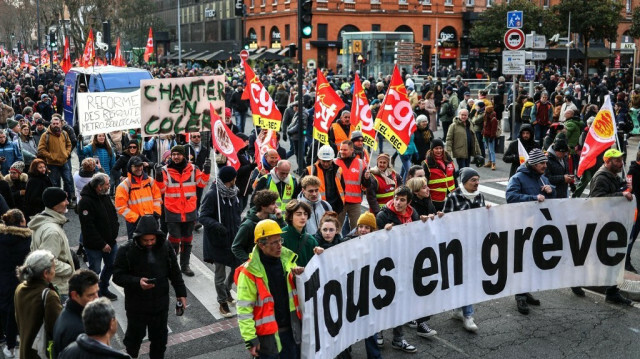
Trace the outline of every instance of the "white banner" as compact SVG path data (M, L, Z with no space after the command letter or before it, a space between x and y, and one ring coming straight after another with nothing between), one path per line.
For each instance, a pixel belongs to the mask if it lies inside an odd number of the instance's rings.
M150 136L162 134L177 134L200 131L211 131L210 104L220 113L224 114L224 90L225 76L215 76L157 79L140 81L141 97L141 125L143 136Z
M333 358L350 345L381 330L401 325L414 319L497 298L523 293L577 286L605 286L622 282L628 234L633 221L635 203L617 196L612 198L549 200L542 203L533 202L504 205L445 214L442 218L398 226L389 231L381 230L336 246L313 258L297 279L298 291L303 309L302 358Z
M104 92L82 93L77 94L80 133L85 136L101 133L107 133L118 130L123 130L135 128L140 128L140 91L136 90L132 92Z

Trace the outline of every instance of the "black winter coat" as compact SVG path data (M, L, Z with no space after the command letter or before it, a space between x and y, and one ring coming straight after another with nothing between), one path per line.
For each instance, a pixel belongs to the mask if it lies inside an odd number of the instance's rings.
M26 187L25 197L27 216L31 217L43 211L45 207L41 197L45 189L53 186L51 180L47 174L34 174L30 173L29 176Z
M424 198L420 200L415 194L410 204L418 214L419 215L423 215L436 214L437 211L430 197Z
M636 202L636 207L640 210L640 165L637 161L632 161L629 167L628 175L632 175L632 192L635 196Z
M203 238L203 261L210 263L220 263L234 268L241 264L231 251L231 246L240 226L242 222L241 215L242 210L240 201L237 197L232 199L225 199L218 195L217 190L218 183L213 183L203 199L198 220L204 227ZM220 206L218 213L218 202Z
M125 177L128 169L128 162L132 156L127 149L127 150L122 153L111 170L112 171L123 171L123 177ZM154 167L154 163L147 158L146 156L139 152L136 156L140 157L143 162L147 162L149 165L149 169Z
M85 332L82 320L82 312L84 307L69 298L66 304L55 323L53 334L54 347L53 348L53 357L57 358L62 351L70 344L74 342L79 335Z
M13 198L12 192L9 183L1 178L0 179L0 194L5 200L9 208L17 208Z
M200 147L201 149L197 156L195 155L195 151L193 147L189 144L184 146L189 148L185 148L185 150L192 156L196 158L192 159L194 158L189 158L190 161L200 169L201 169L202 171L205 160L210 157L210 153L211 149L203 144L202 143Z
M141 246L138 237L120 246L116 255L113 273L113 282L124 288L125 296L125 310L133 313L145 315L153 315L167 311L169 306L169 282L170 280L177 297L186 297L187 293L175 252L166 241L164 236L158 235L155 244L151 249ZM142 290L139 280L143 278L156 278L156 283L154 288L147 290Z
M19 283L16 273L16 267L22 265L30 251L31 237L32 233L30 229L21 227L7 226L0 224L0 309L4 310L10 308L8 307L13 301L14 293Z
M503 156L503 161L506 163L510 163L511 165L509 176L510 178L515 174L517 170L520 165L519 158L518 145L518 141L512 141L509 145L506 151ZM532 127L528 124L524 124L521 128L518 137L521 141L528 154L532 149L536 148L540 149L541 148L539 143L532 138L534 138L533 134L534 134ZM523 141L521 135L523 131L529 131L531 134L529 141Z
M59 359L115 359L130 358L129 355L107 346L91 338L85 334L81 334L74 343L71 344L59 357Z
M333 247L348 240L347 238L343 238L339 233L335 236L332 242L328 242L325 240L320 232L314 233L314 237L318 243L318 244L321 248L326 249Z
M550 150L547 156L548 158L547 167L545 171L545 175L548 179L551 185L554 185L556 190L556 198L561 199L568 198L568 185L564 179L564 175L569 174L568 167L568 163L566 158L559 159L553 151L554 150Z
M85 248L95 250L102 250L107 244L113 248L118 234L119 226L117 211L109 195L98 195L95 189L89 184L85 185L81 192L81 199L78 204L78 210L83 238L83 244Z
M391 222L394 226L401 225L400 219L398 217L388 206L384 206L376 216L376 222L378 229L384 229L385 225ZM420 220L420 215L414 210L411 217L412 221L413 222Z

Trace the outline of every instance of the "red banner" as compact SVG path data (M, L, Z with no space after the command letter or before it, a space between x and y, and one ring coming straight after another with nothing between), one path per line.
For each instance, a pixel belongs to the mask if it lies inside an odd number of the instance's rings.
M150 26L148 38L145 50L143 57L145 62L149 62L149 58L153 55L154 49L153 36L152 32L152 28Z
M360 81L358 73L355 73L354 88L352 103L352 124L355 121L357 131L361 131L363 133L364 143L375 150L377 147L376 135L370 107L365 93Z
M416 129L416 124L412 109L408 98L406 89L399 71L396 64L394 70L389 88L376 118L374 128L387 139L400 154L404 154L409 144L411 136Z
M316 97L314 112L314 121L313 138L324 144L329 144L328 135L329 128L340 111L345 105L341 98L336 93L327 81L318 67L317 72Z
M615 143L617 130L614 118L614 113L611 104L609 95L606 95L604 104L597 114L595 119L589 130L584 143L581 154L578 167L577 174L580 177L586 169L590 168L595 165L598 155L609 148Z
M95 56L94 39L92 29L90 29L90 31L86 41L85 47L82 59L82 66L86 68L91 66L94 64Z
M115 51L113 60L112 61L112 65L122 67L126 67L126 63L122 57L121 49L120 44L120 38L118 37Z
M255 148L254 157L256 160L258 170L261 171L263 167L262 160L264 156L269 149L277 149L277 136L275 131L271 130L263 129L257 137L254 146Z
M226 125L217 113L213 107L213 105L210 105L211 120L212 142L217 151L224 155L227 159L227 165L234 167L237 171L240 167L240 163L238 159L237 154L242 148L246 147L245 142L234 134Z
M254 126L275 131L280 131L282 116L268 92L253 71L247 62L243 61L246 85L241 99L249 99Z

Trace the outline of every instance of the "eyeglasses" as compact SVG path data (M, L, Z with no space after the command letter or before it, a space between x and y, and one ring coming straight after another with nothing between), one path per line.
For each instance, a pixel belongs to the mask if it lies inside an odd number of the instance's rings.
M201 138L201 136L199 135L191 135L190 138Z
M284 241L283 237L278 240L267 243L265 240L265 242L261 242L266 246L276 246L276 247L280 245L280 246L283 245Z

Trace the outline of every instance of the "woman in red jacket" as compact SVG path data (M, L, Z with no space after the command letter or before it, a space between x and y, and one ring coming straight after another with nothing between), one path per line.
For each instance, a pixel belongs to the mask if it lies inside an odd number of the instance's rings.
M485 110L483 130L482 132L483 138L484 143L487 150L489 159L484 167L491 167L493 171L496 169L495 150L495 145L497 137L498 127L498 122L496 114L494 110L493 106L487 106Z

